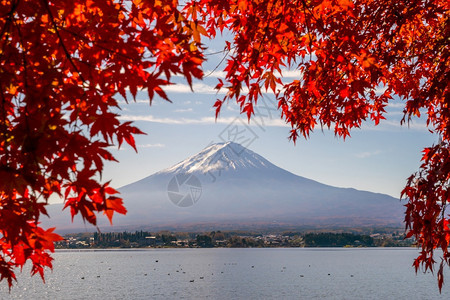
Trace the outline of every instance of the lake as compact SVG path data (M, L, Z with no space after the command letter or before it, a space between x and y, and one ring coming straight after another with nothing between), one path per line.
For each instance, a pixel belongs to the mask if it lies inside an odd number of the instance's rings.
M450 271L445 270L446 280L441 296L437 287L436 276L431 274L415 273L411 265L419 250L412 248L282 248L243 249L214 248L210 249L158 249L132 250L58 251L54 254L54 270L46 273L45 285L38 275L31 278L27 267L18 277L18 281L9 294L6 284L2 282L0 289L0 299L448 299L450 295Z

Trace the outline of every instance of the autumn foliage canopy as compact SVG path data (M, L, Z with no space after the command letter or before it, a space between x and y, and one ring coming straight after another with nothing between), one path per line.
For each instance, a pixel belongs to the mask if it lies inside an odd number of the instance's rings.
M435 248L443 249L443 259L438 274L438 284L442 286L442 266L450 263L448 248L450 240L449 217L445 211L450 194L450 123L449 96L450 68L449 50L450 36L449 4L447 0L306 0L294 1L272 0L203 0L182 2L172 1L132 0L128 1L106 0L86 1L2 0L0 4L0 186L0 277L12 285L16 269L31 260L32 272L43 276L44 267L51 267L53 242L62 238L49 229L41 229L39 222L52 195L64 197L66 209L95 225L98 213L103 212L111 221L114 213L127 213L115 188L101 182L102 167L105 161L115 160L107 148L125 142L135 148L133 135L143 133L129 122L121 122L113 111L118 107L117 95L127 99L128 90L134 99L138 90L147 89L150 103L155 95L169 101L164 89L175 75L182 75L191 86L194 78L201 79L205 48L204 41L225 31L234 33L225 50L228 54L224 78L218 82L217 89L227 89L226 96L214 103L218 114L223 103L231 99L237 101L250 119L263 91L272 91L284 119L292 128L290 135L294 141L300 136L307 137L316 126L332 128L337 136L345 138L365 120L377 124L384 119L385 108L395 95L405 104L403 123L423 114L431 131L440 135L441 142L425 149L421 169L409 178L401 196L407 200L405 220L407 234L416 238L422 250L413 266L433 270ZM281 79L284 70L297 68L302 76L290 82Z

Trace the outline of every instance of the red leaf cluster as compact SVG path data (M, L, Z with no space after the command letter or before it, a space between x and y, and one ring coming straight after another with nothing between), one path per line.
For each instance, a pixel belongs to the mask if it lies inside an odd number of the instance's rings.
M15 269L31 259L35 273L52 264L48 254L58 236L39 227L39 220L52 193L65 198L65 207L95 225L98 212L104 212L111 221L114 213L127 213L117 192L107 184L99 183L104 161L115 161L107 147L125 142L136 150L134 135L143 133L129 122L121 123L114 111L119 105L114 96L119 94L126 99L128 90L134 98L139 90L146 89L151 102L155 95L169 101L164 89L176 74L183 76L191 86L193 79L203 77L201 66L204 61L202 35L213 39L219 32L230 31L235 37L226 44L228 59L224 70L227 76L215 88L228 90L226 96L214 102L217 117L224 101L235 99L249 119L254 113L254 106L265 91L273 92L283 117L292 128L290 137L295 141L300 136L307 138L317 125L333 129L336 135L345 138L364 121L371 120L376 125L384 119L385 107L395 94L405 103L403 122L426 111L429 129L441 135L443 142L425 150L421 170L409 179L401 196L408 199L405 219L408 236L415 236L423 250L413 265L433 269L433 250L438 247L444 250L443 262L449 264L448 243L448 216L445 211L448 202L450 125L449 92L450 73L449 44L449 3L445 0L415 0L403 1L369 0L191 0L180 6L176 0L140 0L56 1L0 0L0 226L2 253L0 260L0 277L12 284ZM287 68L298 71L298 77L290 81L282 77ZM442 267L438 273L439 288L443 281Z
M431 270L434 263L432 250L438 247L444 251L444 261L449 264L448 243L448 215L445 211L449 195L450 98L449 94L450 68L449 46L450 24L449 2L445 0L425 1L421 0L401 1L367 0L298 0L294 1L256 0L197 0L189 7L204 7L197 11L212 37L219 31L227 30L234 33L234 40L227 43L226 50L230 52L225 69L225 80L219 82L218 88L227 88L227 95L215 103L217 117L224 101L235 99L243 112L250 118L253 113L253 107L264 90L273 91L284 120L292 126L291 137L295 143L298 136L307 137L316 126L333 128L336 135L345 139L353 128L359 128L363 121L370 120L376 125L384 118L385 106L396 96L405 102L403 123L425 111L429 130L442 136L442 143L426 149L421 170L410 178L402 196L408 200L405 220L409 236L414 236L423 250L415 263L416 271L420 264ZM284 69L299 70L299 76L295 80L287 81L281 77ZM443 273L439 272L439 289L443 281Z
M43 267L51 267L51 259L47 252L53 252L53 242L62 238L50 231L39 228L39 221L51 196L58 195L65 199L65 208L70 209L72 216L79 213L84 220L95 225L98 213L103 212L111 222L114 213L126 214L122 201L108 183L99 183L105 161L116 161L107 147L125 142L136 150L134 135L143 133L129 122L121 122L113 111L120 106L115 98L118 93L127 100L127 90L135 97L138 90L147 89L151 102L155 93L169 101L163 89L174 75L181 74L192 85L192 78L201 78L203 74L200 67L204 59L199 36L207 33L179 10L177 1L84 1L8 0L0 2L0 234L1 238L0 275L10 286L15 278L14 268L23 266L28 259L32 264L32 273L43 273Z
M196 7L203 7L203 20L210 34L214 36L217 30L229 30L235 34L233 43L227 43L227 50L231 52L226 67L226 83L221 83L219 87L228 88L228 93L222 101L233 98L240 104L242 112L250 117L263 89L273 91L284 118L292 127L291 138L295 141L300 134L306 138L318 123L322 127L334 128L335 134L344 138L350 135L350 130L361 126L362 121L369 119L378 124L384 117L385 107L394 94L412 103L407 104L405 112L407 116L418 115L420 108L427 108L429 112L429 122L436 126L436 131L446 126L433 112L440 114L445 95L448 91L448 35L448 1L402 1L394 3L381 0L321 0L305 1L201 0L195 2ZM299 70L299 78L290 82L282 81L282 72L287 68ZM215 106L220 111L220 106L217 102Z
M434 254L436 248L442 249L442 261L438 273L438 279L439 289L441 289L443 281L443 274L442 269L443 263L450 264L450 255L449 251L450 235L450 220L447 209L450 199L450 149L448 141L443 141L437 145L425 149L422 160L423 162L419 171L408 179L407 185L402 192L402 197L407 198L405 222L408 237L414 236L421 248L421 252L418 258L414 261L414 266L417 272L422 264L425 270L432 270L435 263Z

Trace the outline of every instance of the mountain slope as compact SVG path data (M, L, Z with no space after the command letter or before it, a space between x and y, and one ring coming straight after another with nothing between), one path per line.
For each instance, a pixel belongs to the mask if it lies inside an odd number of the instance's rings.
M230 142L211 145L200 152L173 166L119 189L124 199L128 212L126 216L117 215L114 219L115 227L144 226L167 226L191 224L275 224L338 226L375 226L398 225L402 222L403 208L399 200L387 195L330 186L293 174L276 166L261 156L235 143ZM100 225L106 225L106 218L102 218Z

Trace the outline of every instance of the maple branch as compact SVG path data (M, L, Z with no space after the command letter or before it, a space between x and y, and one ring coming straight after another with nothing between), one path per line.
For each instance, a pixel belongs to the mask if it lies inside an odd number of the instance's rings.
M5 26L3 27L1 32L0 35L0 37L1 39L6 31L6 29L10 24L13 18L13 15L16 10L17 7L20 1L20 0L16 1L14 1L10 11L0 18L3 18L4 16L8 16L8 18L6 22L5 21Z
M27 71L27 64L28 66L26 59L26 49L23 41L23 37L21 33L20 27L18 25L14 19L13 23L15 26L17 30L22 50L21 55L22 53L22 59L24 70L24 80L25 90L29 89L28 88Z
M38 141L30 137L33 131L31 128L29 119L30 113L28 109L28 105L26 103L23 107L25 113L24 114L25 126L28 133L22 146L22 151L29 155L26 161L22 162L25 167L24 169L25 175L23 175L25 181L29 183L31 187L35 182L35 174L39 172L40 166L36 153L36 146ZM23 36L19 25L13 19L13 23L17 30L22 51L21 52L24 71L23 69L23 76L25 93L29 90L28 77L28 64L26 56L27 51L25 47ZM36 202L38 198L34 189L32 189L28 192L33 196L34 202ZM39 218L36 218L35 223L37 224ZM3 99L3 92L2 97Z
M47 1L43 0L42 1L45 6L50 18L52 24L56 34L57 35L60 46L62 47L67 59L68 59L70 63L74 69L78 74L83 83L85 83L86 82L81 73L73 61L72 57L68 50L67 49L59 32L58 27L56 23L52 13L49 5Z
M215 72L225 59L225 58L228 57L229 52L230 54L231 49L232 49L236 48L234 47L230 49L229 49L226 54L225 54L221 60L212 71L208 74L202 77L205 78L206 78L210 76Z
M2 119L0 123L0 135L3 135L2 139L4 140L4 146L2 150L5 151L6 159L5 161L8 162L9 160L9 151L7 134L9 130L8 131L7 122L7 118L5 106L6 106L6 101L3 89L2 87L1 95L1 111ZM0 89L2 86L2 82L0 80Z
M232 47L228 50L223 49L225 50L223 50L210 53L207 53L203 55L205 56L210 56L220 54L227 52L227 53L231 52L229 51L232 50L236 48L236 46L235 46L233 47Z
M52 13L49 5L47 1L43 0L42 0L48 13L53 27L58 38L58 41L61 47L62 47L66 57L67 58L74 69L78 74L80 78L83 83L86 83L86 81L76 65L75 64L73 60L71 55L67 49L60 34L60 32L58 26L55 21L54 17ZM78 117L75 122L71 124L72 127L72 131L75 131L75 129L79 128L78 124ZM80 110L78 106L76 107L77 115Z
M74 36L75 37L85 41L89 43L91 43L95 46L101 49L115 54L124 58L126 58L133 62L136 62L137 60L133 58L132 57L120 52L119 50L116 50L105 47L99 44L99 41L95 42L84 36L70 30L66 28L63 27L59 29L63 31L64 31Z
M309 50L310 62L312 59L312 40L309 26L308 22L308 18L306 18L306 9L309 11L313 19L317 22L317 20L313 14L307 6L306 1L304 0L302 0L303 8L303 13L305 16L305 23L308 36L309 46Z

